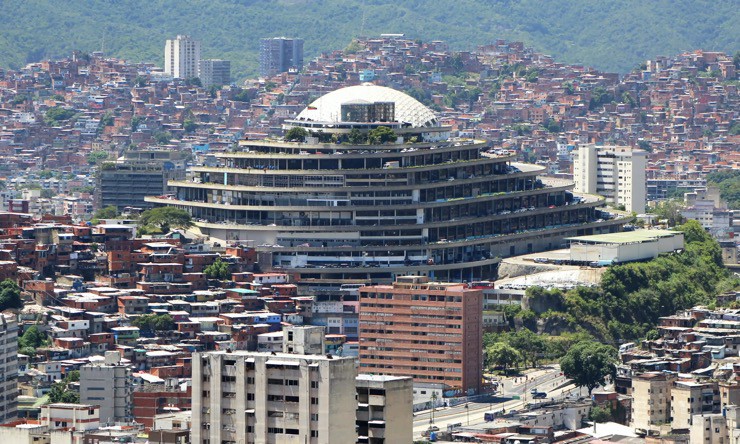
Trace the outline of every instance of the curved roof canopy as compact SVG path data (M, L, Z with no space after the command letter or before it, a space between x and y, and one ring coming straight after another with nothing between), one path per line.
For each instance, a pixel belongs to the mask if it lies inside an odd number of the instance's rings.
M395 121L409 123L413 127L433 127L439 125L435 115L429 108L410 96L400 91L390 88L366 83L339 89L326 94L313 102L298 115L295 120L322 122L341 122L341 104L366 102L370 103L377 102L395 102Z

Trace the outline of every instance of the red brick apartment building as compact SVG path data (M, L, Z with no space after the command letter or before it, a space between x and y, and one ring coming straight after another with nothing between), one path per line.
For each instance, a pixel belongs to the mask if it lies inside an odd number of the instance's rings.
M482 309L483 297L482 290L468 289L464 284L429 282L427 277L419 276L398 277L393 284L360 288L359 340L360 348L360 372L365 373L414 377L415 382L444 384L450 388L472 393L480 391L482 383Z

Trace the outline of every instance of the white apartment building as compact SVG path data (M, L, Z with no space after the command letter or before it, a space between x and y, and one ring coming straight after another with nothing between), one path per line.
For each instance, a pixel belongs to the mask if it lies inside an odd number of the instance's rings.
M697 188L694 192L684 193L684 202L685 208L681 211L681 215L687 219L692 219L696 220L715 237L727 237L732 230L732 222L731 211L728 210L727 205L721 198L717 187L708 187L704 188Z
M132 416L133 391L131 369L126 365L122 364L120 354L114 351L106 352L104 361L84 365L80 369L80 403L100 406L99 416L101 423L109 423L129 420Z
M177 78L185 79L190 78L198 77L199 66L201 55L201 48L200 41L195 40L186 35L178 35L176 39L170 39L166 40L164 59L165 63L165 73Z
M49 427L49 429L67 428L81 431L94 430L100 428L99 407L91 405L64 403L55 403L42 406L39 421L41 425Z
M287 326L282 330L283 336L282 352L289 353L315 355L323 354L326 350L324 326Z
M355 378L357 374L354 359L335 357L328 355L306 355L236 351L232 352L193 353L192 361L193 388L192 409L192 442L199 444L243 443L248 444L298 443L305 444L343 444L357 442L355 427L357 402L355 396Z
M647 161L647 151L624 146L597 146L592 144L580 146L574 151L574 159L573 164L575 187L575 192L603 195L607 202L617 205L623 205L627 211L633 211L639 214L645 211L647 185L645 172Z
M18 348L18 325L14 316L0 313L0 423L5 423L16 418L17 414L18 374L18 362L17 358Z

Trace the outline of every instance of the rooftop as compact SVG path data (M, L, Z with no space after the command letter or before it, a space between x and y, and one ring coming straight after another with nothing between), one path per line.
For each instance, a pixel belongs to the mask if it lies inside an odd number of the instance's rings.
M321 122L340 122L341 116L341 104L364 102L395 102L395 117L397 121L410 123L414 127L432 127L439 126L435 115L429 108L410 96L400 91L390 88L366 83L364 84L342 88L331 92L314 101L297 116L296 120L301 120Z
M654 241L660 238L675 236L682 233L677 231L661 230L636 230L636 231L594 235L566 238L566 240L577 243L592 243L615 244L626 244L648 242Z

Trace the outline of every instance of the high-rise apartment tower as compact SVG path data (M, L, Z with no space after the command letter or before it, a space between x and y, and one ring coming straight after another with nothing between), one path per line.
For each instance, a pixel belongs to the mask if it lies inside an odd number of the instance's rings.
M169 74L176 78L184 79L198 77L199 64L201 55L201 46L200 41L195 40L186 35L178 35L176 39L170 39L166 40L164 59L165 61L165 73Z
M298 70L302 69L303 63L303 40L283 37L271 38L261 39L260 44L260 75L266 77L273 76L282 72L286 72L292 68Z

